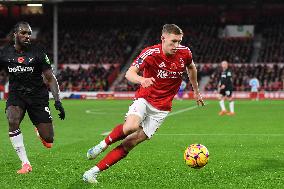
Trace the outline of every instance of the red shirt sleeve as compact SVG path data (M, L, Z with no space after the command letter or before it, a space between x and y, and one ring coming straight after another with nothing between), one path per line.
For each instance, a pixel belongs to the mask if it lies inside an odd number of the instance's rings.
M149 54L149 50L148 49L144 49L140 54L133 62L131 66L135 66L136 67L140 70L143 70L146 65L147 61L146 62L147 57L151 54Z

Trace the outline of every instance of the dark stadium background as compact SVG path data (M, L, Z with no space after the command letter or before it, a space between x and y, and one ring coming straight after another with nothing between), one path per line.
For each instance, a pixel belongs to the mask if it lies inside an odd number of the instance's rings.
M234 86L234 91L250 91L248 81L255 74L260 81L263 97L267 98L272 96L283 97L283 83L284 75L283 71L284 53L283 25L284 5L281 1L241 1L237 0L233 1L187 1L183 0L169 1L156 0L150 1L127 0L87 1L42 1L43 7L27 7L27 2L2 2L0 8L0 44L1 48L7 41L7 35L15 23L22 20L30 22L37 35L34 41L45 47L49 56L54 61L54 69L57 75L62 91L73 92L71 97L82 98L97 98L97 93L87 93L83 95L77 92L87 91L92 92L98 92L108 91L98 97L134 96L125 92L119 96L109 91L134 91L137 87L127 82L123 76L130 63L143 48L149 45L160 43L160 33L162 25L166 23L176 23L183 29L185 34L183 44L190 47L199 70L199 81L205 97L215 97L220 69L215 66L223 60L227 60L232 63ZM235 25L239 27L250 25L254 27L253 36L232 38L228 37L220 37L226 25ZM7 78L6 74L2 71L0 75L0 90L3 91ZM250 94L242 93L234 93L239 98L248 98ZM70 97L70 92L63 97ZM192 90L188 84L187 91ZM186 93L184 98L189 98Z

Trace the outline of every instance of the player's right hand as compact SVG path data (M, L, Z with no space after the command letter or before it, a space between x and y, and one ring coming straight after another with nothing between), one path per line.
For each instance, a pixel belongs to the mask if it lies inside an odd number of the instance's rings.
M63 120L65 119L65 111L63 107L61 102L59 101L55 101L55 104L54 105L56 110L57 110L61 113L58 114L60 119Z
M205 105L205 104L201 95L197 90L195 93L194 91L194 96L196 100L197 106L201 106L199 105L203 106Z
M139 83L141 84L143 88L146 88L154 84L155 80L152 76L151 78L143 78L141 82Z

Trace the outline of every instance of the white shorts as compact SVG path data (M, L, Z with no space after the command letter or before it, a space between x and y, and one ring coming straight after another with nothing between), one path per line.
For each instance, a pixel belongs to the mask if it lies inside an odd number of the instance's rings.
M140 125L143 129L144 133L146 134L148 138L151 138L163 122L167 115L168 115L169 111L163 111L159 110L154 107L143 98L138 98L138 99L133 102L133 103L129 108L129 110L126 116L133 114L138 116L141 118L140 121Z

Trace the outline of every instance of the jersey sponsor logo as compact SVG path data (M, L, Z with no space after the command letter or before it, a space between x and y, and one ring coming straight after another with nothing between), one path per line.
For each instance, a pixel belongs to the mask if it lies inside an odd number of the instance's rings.
M15 67L8 67L8 71L11 73L18 73L29 72L33 73L34 67L29 67L17 66Z
M166 66L164 62L161 62L163 63L159 64L160 69L161 68L166 67Z
M177 78L182 76L183 72L175 72L163 70L158 70L157 78Z
M18 57L17 61L19 62L17 63L23 63L25 61L24 57Z

